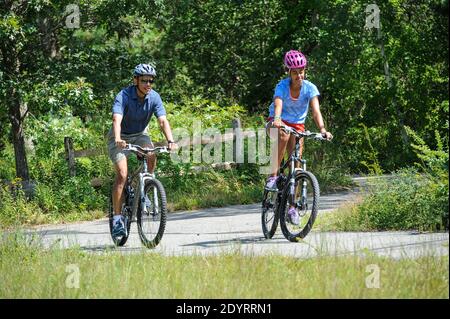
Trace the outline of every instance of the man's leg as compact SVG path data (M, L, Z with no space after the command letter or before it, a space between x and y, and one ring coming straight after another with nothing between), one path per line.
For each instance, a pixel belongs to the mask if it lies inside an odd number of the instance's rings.
M126 157L114 164L116 174L115 181L113 188L112 196L113 202L114 215L119 215L121 214L123 191L125 185L127 180L127 159Z
M149 173L153 174L156 167L156 154L152 153L151 155L150 153L148 157L147 155L147 162ZM145 146L148 147L154 147L152 146Z
M144 148L154 148L154 146L149 136L145 134L142 134L134 139L131 143L137 144ZM154 153L150 153L147 157L147 161L148 169L149 173L153 174L156 167L156 156Z

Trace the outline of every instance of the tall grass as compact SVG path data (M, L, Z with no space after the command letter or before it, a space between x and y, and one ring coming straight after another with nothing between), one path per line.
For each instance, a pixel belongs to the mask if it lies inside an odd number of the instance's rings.
M100 255L88 253L76 248L64 250L58 249L43 249L37 241L26 240L16 236L4 237L0 244L0 298L449 298L448 292L449 257L424 257L416 259L395 260L369 255L365 257L351 256L334 256L300 260L296 258L279 256L251 256L234 253L212 256L198 256L166 257L153 253L141 253L126 255L112 251ZM373 286L374 266L380 272Z
M390 179L382 179L374 181L370 187L368 194L362 196L353 203L339 208L334 213L321 216L318 221L321 230L330 231L372 231L397 230L440 231L448 228L448 193L442 192L437 185L424 176L419 174L413 169L406 169L398 172Z

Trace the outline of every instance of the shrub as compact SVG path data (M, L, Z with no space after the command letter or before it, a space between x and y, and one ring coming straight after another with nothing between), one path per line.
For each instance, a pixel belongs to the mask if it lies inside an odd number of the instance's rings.
M379 179L371 185L369 195L358 205L352 208L352 213L341 216L344 221L339 221L336 225L346 225L344 229L387 230L399 230L416 229L424 231L431 231L449 229L449 208L448 199L449 193L448 170L448 141L445 146L440 136L436 132L437 150L431 150L411 129L407 128L408 133L416 142L412 145L422 162L413 167L402 169L393 174L391 179Z

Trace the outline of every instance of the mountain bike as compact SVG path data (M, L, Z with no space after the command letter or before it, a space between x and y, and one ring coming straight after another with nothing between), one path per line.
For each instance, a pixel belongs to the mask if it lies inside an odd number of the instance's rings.
M275 233L279 222L283 235L290 241L295 242L305 237L310 231L314 223L318 212L320 192L319 184L315 176L311 172L307 171L306 160L300 158L300 144L302 138L310 138L322 141L327 139L320 133L313 133L308 131L300 132L288 126L282 126L281 129L286 132L295 136L295 149L290 155L287 161L282 161L279 170L279 175L276 182L277 188L276 192L264 189L262 205L262 228L264 236L268 239L272 238ZM288 217L288 212L290 207L295 207L299 215L299 225L293 224ZM299 168L296 168L296 163L300 163ZM288 174L284 174L286 169L289 169Z
M124 200L122 207L122 213L125 218L125 226L127 229L127 236L112 237L113 219L114 213L111 193L109 204L109 222L110 230L113 241L116 246L123 246L127 241L129 236L132 221L137 221L137 226L140 239L143 245L149 248L153 248L157 246L161 239L165 230L167 207L166 194L163 185L154 175L148 172L147 162L146 158L148 153L168 153L168 147L143 148L138 145L127 144L124 150L129 151L135 154L140 162L139 166L132 174L128 174L123 194ZM136 216L136 220L132 219Z

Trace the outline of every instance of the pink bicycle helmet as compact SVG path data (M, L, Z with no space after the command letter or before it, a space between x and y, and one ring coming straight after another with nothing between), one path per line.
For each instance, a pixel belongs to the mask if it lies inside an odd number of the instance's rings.
M306 58L300 51L294 50L290 50L285 54L284 61L285 66L289 69L298 68L302 68L306 67L307 63L307 59Z

